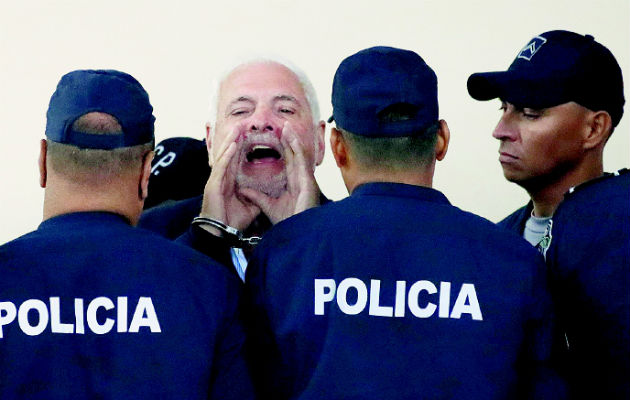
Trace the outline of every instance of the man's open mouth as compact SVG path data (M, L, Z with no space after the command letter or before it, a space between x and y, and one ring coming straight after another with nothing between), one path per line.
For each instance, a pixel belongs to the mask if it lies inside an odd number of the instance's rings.
M250 150L246 153L246 158L247 162L254 163L267 162L279 160L283 157L278 150L270 146L261 144L257 144L252 146Z

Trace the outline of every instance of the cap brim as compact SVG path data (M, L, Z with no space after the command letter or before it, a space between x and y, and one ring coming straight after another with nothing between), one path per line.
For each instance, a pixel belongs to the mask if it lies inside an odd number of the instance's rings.
M514 78L509 72L505 71L499 72L489 72L472 74L468 79L467 84L467 88L470 96L477 100L484 101L500 97L505 93L505 90L508 85L513 82Z
M555 74L539 75L528 75L515 71L509 71L478 73L474 74L469 77L467 84L469 94L475 99L483 101L497 98L521 107L545 108L554 106L571 101L570 85L564 83L564 78Z
M334 116L332 115L328 118L327 123L330 123L334 121Z

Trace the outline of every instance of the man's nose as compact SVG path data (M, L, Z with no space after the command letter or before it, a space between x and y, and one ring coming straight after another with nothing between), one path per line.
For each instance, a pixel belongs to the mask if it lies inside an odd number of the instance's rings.
M249 130L253 132L257 132L261 133L266 132L273 132L278 130L278 124L274 122L273 115L270 110L262 109L258 109L252 116L249 122Z
M499 121L492 134L493 138L503 141L515 141L518 134L518 128L509 111L504 112Z

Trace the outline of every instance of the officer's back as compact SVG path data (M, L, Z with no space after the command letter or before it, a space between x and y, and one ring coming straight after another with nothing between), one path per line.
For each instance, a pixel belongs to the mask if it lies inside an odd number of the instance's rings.
M553 396L554 376L548 368L551 312L542 259L530 246L515 235L504 234L490 222L451 206L444 195L431 187L435 164L445 156L450 136L446 122L438 119L436 75L416 53L378 46L360 52L344 60L337 71L333 85L333 115L336 125L331 134L331 147L351 197L307 211L276 225L256 249L247 273L246 286L250 309L250 355L257 365L255 382L266 395L280 398L409 399L508 399L542 395Z
M202 255L143 230L134 228L146 197L154 139L152 107L143 88L132 76L116 71L75 71L63 76L51 100L47 116L46 140L42 140L40 160L41 185L45 187L44 220L36 230L0 247L0 398L89 399L158 398L247 398L251 390L241 354L243 333L236 316L240 284L222 268Z

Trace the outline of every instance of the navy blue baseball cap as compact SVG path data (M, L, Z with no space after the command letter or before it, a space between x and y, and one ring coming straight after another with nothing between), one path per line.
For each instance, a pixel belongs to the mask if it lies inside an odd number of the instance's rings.
M469 95L478 100L487 100L498 98L518 106L538 109L551 107L573 101L593 111L608 111L615 127L623 115L624 98L622 72L615 58L609 50L590 35L582 35L568 31L556 30L543 33L533 38L519 52L515 59L506 71L477 73L470 75L467 84Z
M332 92L333 115L327 122L334 121L340 128L357 135L372 137L400 137L418 135L438 120L437 76L419 55L412 51L388 47L373 47L361 51L343 60L335 73ZM409 111L409 118L399 121L392 121L380 116L391 107L400 105Z
M148 143L154 140L154 121L153 110L147 93L138 81L130 75L123 72L112 70L76 70L68 73L61 78L50 100L47 113L46 136L50 141L72 145L82 148L108 150ZM115 117L122 128L121 134L97 135L74 131L71 126L80 116L92 112L102 112Z
M145 200L144 210L170 200L180 200L202 195L211 171L208 160L208 153L205 141L187 137L174 137L163 140L155 146L155 156L152 161L152 167L149 182L148 196Z

